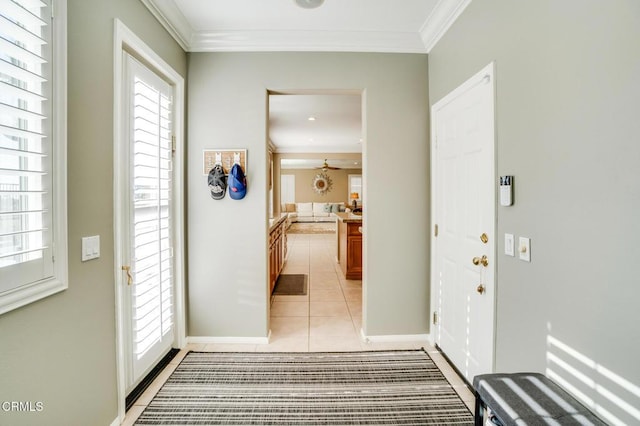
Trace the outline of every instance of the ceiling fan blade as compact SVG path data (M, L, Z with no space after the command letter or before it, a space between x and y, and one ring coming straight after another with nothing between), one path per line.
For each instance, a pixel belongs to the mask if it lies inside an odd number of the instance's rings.
M316 169L321 170L339 170L343 169L339 167L329 166L327 161L326 158L322 166L317 167L313 167Z

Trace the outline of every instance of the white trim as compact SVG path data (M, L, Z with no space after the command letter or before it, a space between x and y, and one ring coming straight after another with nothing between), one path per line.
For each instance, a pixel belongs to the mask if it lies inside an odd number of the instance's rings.
M117 419L114 419L109 426L117 426L121 425L121 422L119 417L115 418Z
M54 236L55 246L53 252L56 260L54 264L54 274L61 281L64 288L68 288L68 227L67 204L67 157L68 135L68 109L67 105L68 87L67 80L68 76L67 65L68 50L67 45L67 0L57 0L53 2L55 21L53 28L54 47L56 59L53 65L54 81L53 91L54 95L53 116L53 138L59 142L53 145L54 187L58 189L54 194L55 203L53 212Z
M245 337L223 336L187 336L186 340L187 344L269 344L269 337Z
M0 298L0 315L62 291L68 289L68 279L66 275L66 259L61 259L60 262L65 264L60 266L65 268L65 275L63 279L53 278L30 284L24 285L3 294ZM57 258L56 263L59 262Z
M190 43L193 37L193 31L190 25L175 3L174 1L164 2L159 2L156 0L140 0L149 10L158 21L185 51L189 51L190 47Z
M365 335L364 331L362 328L360 331L361 337L361 341L369 343L378 343L401 342L415 342L419 341L430 342L431 338L430 334L392 335L385 335L369 336Z
M435 227L437 224L437 209L435 203L437 195L435 191L437 183L437 173L436 144L437 146L435 119L436 103L430 109L430 114L429 118L430 124L430 180L431 184L430 193L430 214L431 222L429 230L430 240L430 310L428 319L429 323L430 337L430 343L436 348L436 339L439 339L439 324L434 323L434 315L438 315L439 319L438 300L436 291L437 275L435 270L437 250L436 248L437 244L435 233Z
M491 80L490 83L495 86L494 82L495 68L495 62L492 62L486 66L459 86L446 95L434 104L431 109L431 113L433 116L434 111L440 109L477 85L482 83L488 75ZM434 139L436 134L432 125L432 144L434 143Z
M436 347L436 344L434 336L431 332L430 334L426 335L428 336L427 339L430 345L434 348Z
M52 204L53 246L51 253L54 257L52 277L47 279L13 289L4 293L0 294L0 315L67 289L68 285L68 264L67 189L67 42L67 0L57 0L52 3L52 15L55 16L52 26L52 36L53 56L51 85L53 89L51 111L52 134L50 148L52 152L52 171L51 176L53 189L51 198Z
M214 31L197 31L193 33L189 51L194 52L230 52L245 51L249 52L278 51L352 52L427 53L419 33L403 32L359 31L333 31L323 32L303 30L273 30L236 30Z
M114 258L116 305L116 347L118 410L118 418L123 421L125 413L126 381L124 357L126 344L125 339L124 319L120 308L126 296L122 290L126 286L121 269L122 263L122 256L125 251L120 234L122 227L128 220L128 212L124 211L119 195L124 171L121 159L125 154L120 142L124 126L122 109L123 101L122 96L123 82L122 75L123 67L122 54L125 49L132 51L139 57L162 74L165 79L173 86L175 93L175 102L174 131L176 142L176 151L173 163L175 176L174 181L176 208L174 215L176 235L174 243L175 275L175 337L174 346L181 349L186 343L185 272L185 240L184 231L185 227L184 170L184 131L185 85L184 78L177 72L119 20L115 18L114 23L114 230Z
M195 31L182 13L174 0L141 0L159 22L184 50L190 52L289 51L348 52L428 53L472 0L440 0L418 32L350 31L336 31L324 32L301 30L245 30Z
M429 53L437 43L441 39L451 26L470 3L472 0L440 0L421 28L420 33L422 39L427 53Z

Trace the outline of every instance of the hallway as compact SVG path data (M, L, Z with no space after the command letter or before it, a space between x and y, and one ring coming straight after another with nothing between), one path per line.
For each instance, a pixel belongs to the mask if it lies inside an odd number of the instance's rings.
M308 274L308 291L306 296L272 296L270 314L271 335L268 344L196 344L192 343L179 353L155 380L129 411L123 424L131 425L151 400L188 351L290 352L351 351L393 349L425 349L472 412L475 404L474 396L442 355L425 340L415 341L365 342L361 338L362 316L362 281L346 280L335 257L336 249L336 234L287 234L288 252L283 274Z
M273 296L271 307L271 338L267 351L346 351L363 349L360 336L362 320L362 282L345 279L336 260L336 245L335 234L287 234L288 254L283 274L306 274L308 278L308 291L306 296Z

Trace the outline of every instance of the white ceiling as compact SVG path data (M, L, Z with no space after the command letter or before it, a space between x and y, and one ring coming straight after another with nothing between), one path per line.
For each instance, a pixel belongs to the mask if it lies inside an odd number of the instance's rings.
M362 151L362 129L361 96L355 94L277 95L271 94L269 98L269 135L271 143L276 147L276 151L282 153L308 152L313 153L331 152L340 153L347 152L356 153ZM313 121L308 119L314 117Z
M318 9L304 9L297 6L293 0L141 0L169 31L185 50L194 52L213 51L330 51L427 53L472 0L326 0Z
M191 52L272 51L314 51L428 53L472 0L325 0L323 5L315 9L304 9L296 5L294 0L141 0L183 48ZM361 152L362 115L359 95L280 95L272 96L270 102L270 139L278 152ZM306 119L313 115L318 119L312 123Z

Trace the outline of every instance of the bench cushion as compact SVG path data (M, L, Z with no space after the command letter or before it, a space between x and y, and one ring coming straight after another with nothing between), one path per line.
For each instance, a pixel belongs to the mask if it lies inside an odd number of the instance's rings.
M303 214L302 213L311 215L313 212L313 203L309 202L307 203L296 203L296 210L299 214Z
M537 373L513 373L511 374L489 374L476 376L473 381L473 385L478 397L484 405L488 406L501 422L505 425L547 425L551 424L572 425L606 425L573 397L544 375ZM552 418L555 422L548 422Z

